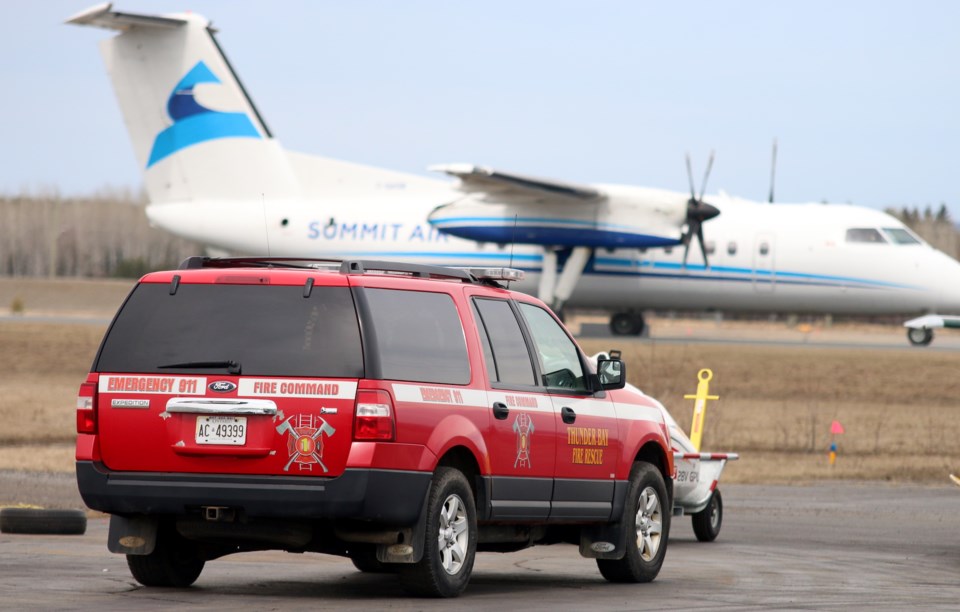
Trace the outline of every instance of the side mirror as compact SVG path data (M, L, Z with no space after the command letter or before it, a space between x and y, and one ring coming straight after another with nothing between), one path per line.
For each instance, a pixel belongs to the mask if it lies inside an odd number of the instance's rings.
M622 389L626 383L625 363L619 359L602 359L597 362L597 372L601 385L604 390L611 390Z

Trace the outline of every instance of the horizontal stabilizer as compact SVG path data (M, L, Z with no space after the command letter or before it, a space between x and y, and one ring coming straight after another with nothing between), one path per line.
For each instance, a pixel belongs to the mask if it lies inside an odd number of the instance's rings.
M465 191L495 191L500 195L507 195L540 196L559 196L572 199L587 201L598 199L605 195L594 187L498 171L491 168L466 164L431 165L428 170L446 173L462 180L461 189Z
M66 23L77 25L86 25L121 31L125 31L134 26L164 28L175 28L186 24L185 20L169 17L112 11L112 3L108 2L91 7L69 18Z

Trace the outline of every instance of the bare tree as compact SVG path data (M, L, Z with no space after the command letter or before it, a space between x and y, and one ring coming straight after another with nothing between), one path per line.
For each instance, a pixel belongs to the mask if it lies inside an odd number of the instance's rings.
M202 246L150 227L144 212L145 197L124 190L104 189L88 197L63 197L56 190L0 197L0 274L12 276L136 277L148 271L174 266L187 256L202 253Z

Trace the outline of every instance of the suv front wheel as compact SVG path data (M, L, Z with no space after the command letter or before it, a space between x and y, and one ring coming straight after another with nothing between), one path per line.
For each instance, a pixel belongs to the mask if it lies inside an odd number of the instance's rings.
M657 576L664 559L668 538L670 515L665 483L659 470L647 462L635 462L632 467L622 523L627 533L627 543L625 555L620 559L598 559L597 564L602 576L612 582L650 582Z
M474 497L468 482L460 471L447 467L439 467L434 474L429 497L426 520L425 547L422 559L416 564L402 566L400 570L403 587L414 594L435 597L456 597L465 589L471 575L477 547L477 524Z

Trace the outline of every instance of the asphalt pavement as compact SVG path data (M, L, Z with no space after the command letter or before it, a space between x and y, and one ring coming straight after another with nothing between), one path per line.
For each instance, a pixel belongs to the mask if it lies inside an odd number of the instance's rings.
M0 608L76 610L230 609L235 610L298 609L368 610L373 609L426 610L430 609L613 610L673 609L686 610L850 610L957 609L960 605L960 513L960 487L832 482L803 486L724 485L725 514L721 535L715 543L697 543L687 518L675 519L663 570L655 582L643 585L617 585L604 582L592 560L580 558L575 547L567 545L541 546L510 554L480 553L469 588L455 602L409 598L392 575L360 574L348 560L316 554L246 553L210 562L195 585L186 589L144 588L131 579L124 558L106 551L107 519L93 517L84 536L39 536L0 534ZM35 482L35 494L69 503L73 498L68 477ZM0 481L3 489L30 475L7 473ZM40 494L42 488L64 489Z

